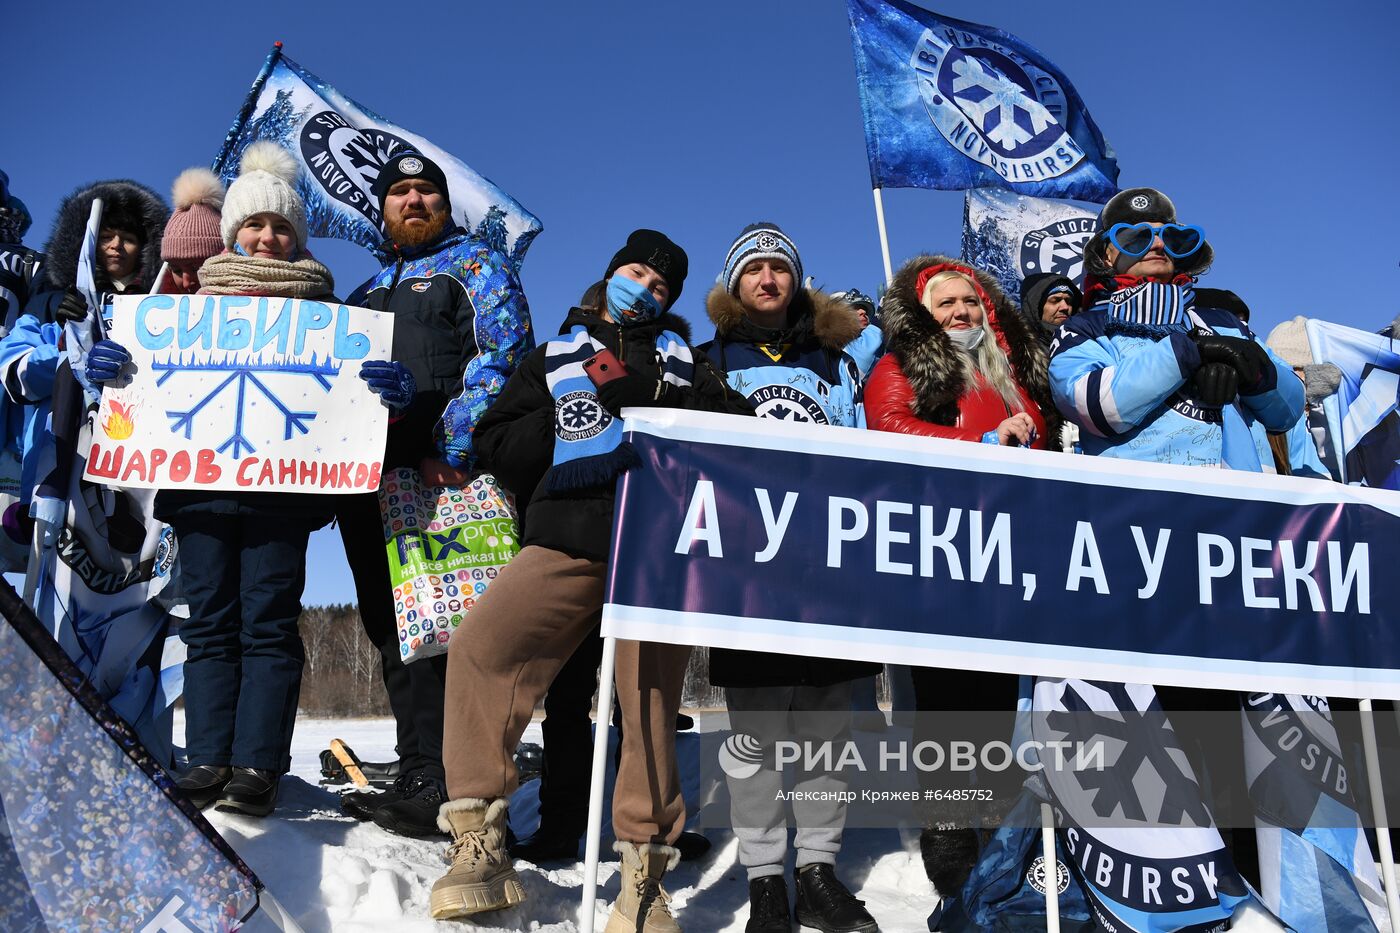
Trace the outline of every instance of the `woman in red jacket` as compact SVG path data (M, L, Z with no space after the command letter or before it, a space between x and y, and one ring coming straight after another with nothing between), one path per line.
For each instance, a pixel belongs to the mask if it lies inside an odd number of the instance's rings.
M949 439L1054 449L1061 422L1049 395L1046 354L1024 321L990 276L944 256L920 256L903 265L883 300L881 310L888 352L873 369L865 388L866 423L871 429ZM959 730L1001 740L1010 739L1017 696L1016 675L931 668L912 668L917 710L915 741L934 740L933 712L981 711L980 717L963 717ZM978 836L969 825L978 810L964 801L926 805L920 843L927 875L941 896L958 894L978 856ZM984 825L1010 805L1021 776L1007 771L993 790L992 811L983 813ZM931 776L945 791L957 773L942 772ZM998 776L980 774L975 779L982 788Z

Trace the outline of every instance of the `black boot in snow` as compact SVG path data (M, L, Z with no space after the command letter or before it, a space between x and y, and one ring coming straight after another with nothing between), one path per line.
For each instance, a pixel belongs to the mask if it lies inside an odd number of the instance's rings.
M177 779L176 785L195 806L202 810L208 807L220 794L231 777L232 771L228 766L198 765L189 768Z
M381 791L355 791L344 793L340 796L340 807L343 813L360 821L369 821L373 819L374 812L380 808L403 799L408 793L412 775L402 775L394 781L389 788Z
M940 896L951 897L959 894L978 858L978 832L970 828L935 829L926 827L920 834L920 849L927 876Z
M828 933L878 933L878 924L863 906L864 902L856 898L836 877L832 865L824 863L813 863L800 868L797 873L797 902L796 915L799 924Z
M373 811L372 819L377 825L395 834L417 838L428 838L448 835L437 824L439 809L447 799L445 784L442 779L421 771L416 771L407 777L405 794L401 799L387 803Z
M792 919L785 878L781 875L767 875L749 881L750 916L745 927L745 933L792 933Z
M563 861L574 862L579 860L578 849L584 831L561 825L554 821L543 822L532 835L509 846L509 854L513 857L538 865Z
M268 816L275 807L280 777L277 773L269 770L241 767L235 767L216 804L217 810L261 817Z

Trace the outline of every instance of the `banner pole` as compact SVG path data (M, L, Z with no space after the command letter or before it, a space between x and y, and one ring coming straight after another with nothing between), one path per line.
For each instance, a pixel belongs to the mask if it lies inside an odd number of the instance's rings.
M882 200L882 191L878 186L872 189L874 200L880 241L887 288L891 285L893 276L891 259L887 236L887 231Z
M36 595L40 576L47 523L41 520L35 520L32 531L33 535L25 578L22 602L37 614Z
M291 915L271 894L264 886L259 891L259 906L275 926L284 933L304 933L303 929L299 926Z
M151 288L148 294L153 295L158 294L161 285L169 268L169 261L163 262L155 278Z
M1381 865L1391 932L1400 933L1397 921L1400 917L1400 894L1396 888L1396 872L1389 834L1389 823L1381 787L1381 777L1371 699L1361 699L1359 705L1362 729L1363 747Z
M595 925L595 910L604 789L614 694L614 677L616 658L616 637L603 637L603 648L599 677L597 721L595 731L585 853L584 875L580 921L582 933L593 933Z
M1058 909L1059 883L1058 878L1058 862L1056 854L1054 819L1049 803L1042 802L1040 806L1041 818L1043 861L1046 910L1046 933L1060 933L1060 923Z
M236 120L226 136L219 152L211 166L212 171L217 175L221 175L239 134L251 115L264 85L271 74L278 60L282 55L283 45L281 41L275 41L247 96Z

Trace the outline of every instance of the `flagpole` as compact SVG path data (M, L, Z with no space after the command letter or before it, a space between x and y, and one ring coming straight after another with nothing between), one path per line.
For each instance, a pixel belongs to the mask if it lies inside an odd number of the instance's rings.
M887 236L887 231L883 207L881 188L876 187L872 189L874 200L887 288L892 284L892 265Z
M1400 894L1396 888L1396 872L1389 834L1389 823L1381 786L1381 774L1378 758L1375 728L1370 699L1359 700L1364 754L1383 877L1391 933L1400 933L1397 921L1400 916Z
M283 46L282 41L276 41L255 80L235 122L228 132L218 155L211 166L213 172L217 175L221 175L227 160L231 154L240 133L255 107L264 85L282 54Z
M1056 853L1054 821L1050 805L1045 802L1040 803L1043 857L1043 880L1046 908L1046 933L1060 933L1060 921L1058 909L1059 885L1059 865Z
M585 850L583 887L580 920L582 933L593 933L595 926L595 912L604 789L614 697L614 680L616 657L616 637L603 637L603 651L600 665L597 716L595 731Z

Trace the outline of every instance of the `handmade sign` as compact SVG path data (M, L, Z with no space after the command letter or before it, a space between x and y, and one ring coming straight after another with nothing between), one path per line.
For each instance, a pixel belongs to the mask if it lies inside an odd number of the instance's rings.
M481 474L465 487L435 487L425 484L415 469L399 468L388 472L379 494L402 659L406 662L447 652L450 637L490 583L520 549L519 530L513 501L490 474Z
M96 417L85 475L89 480L121 486L184 489L337 493L375 491L379 486L388 410L357 375L364 360L389 358L393 317L380 312L319 301L272 297L154 295L116 298L109 337L129 350L133 360L120 385L105 387Z

